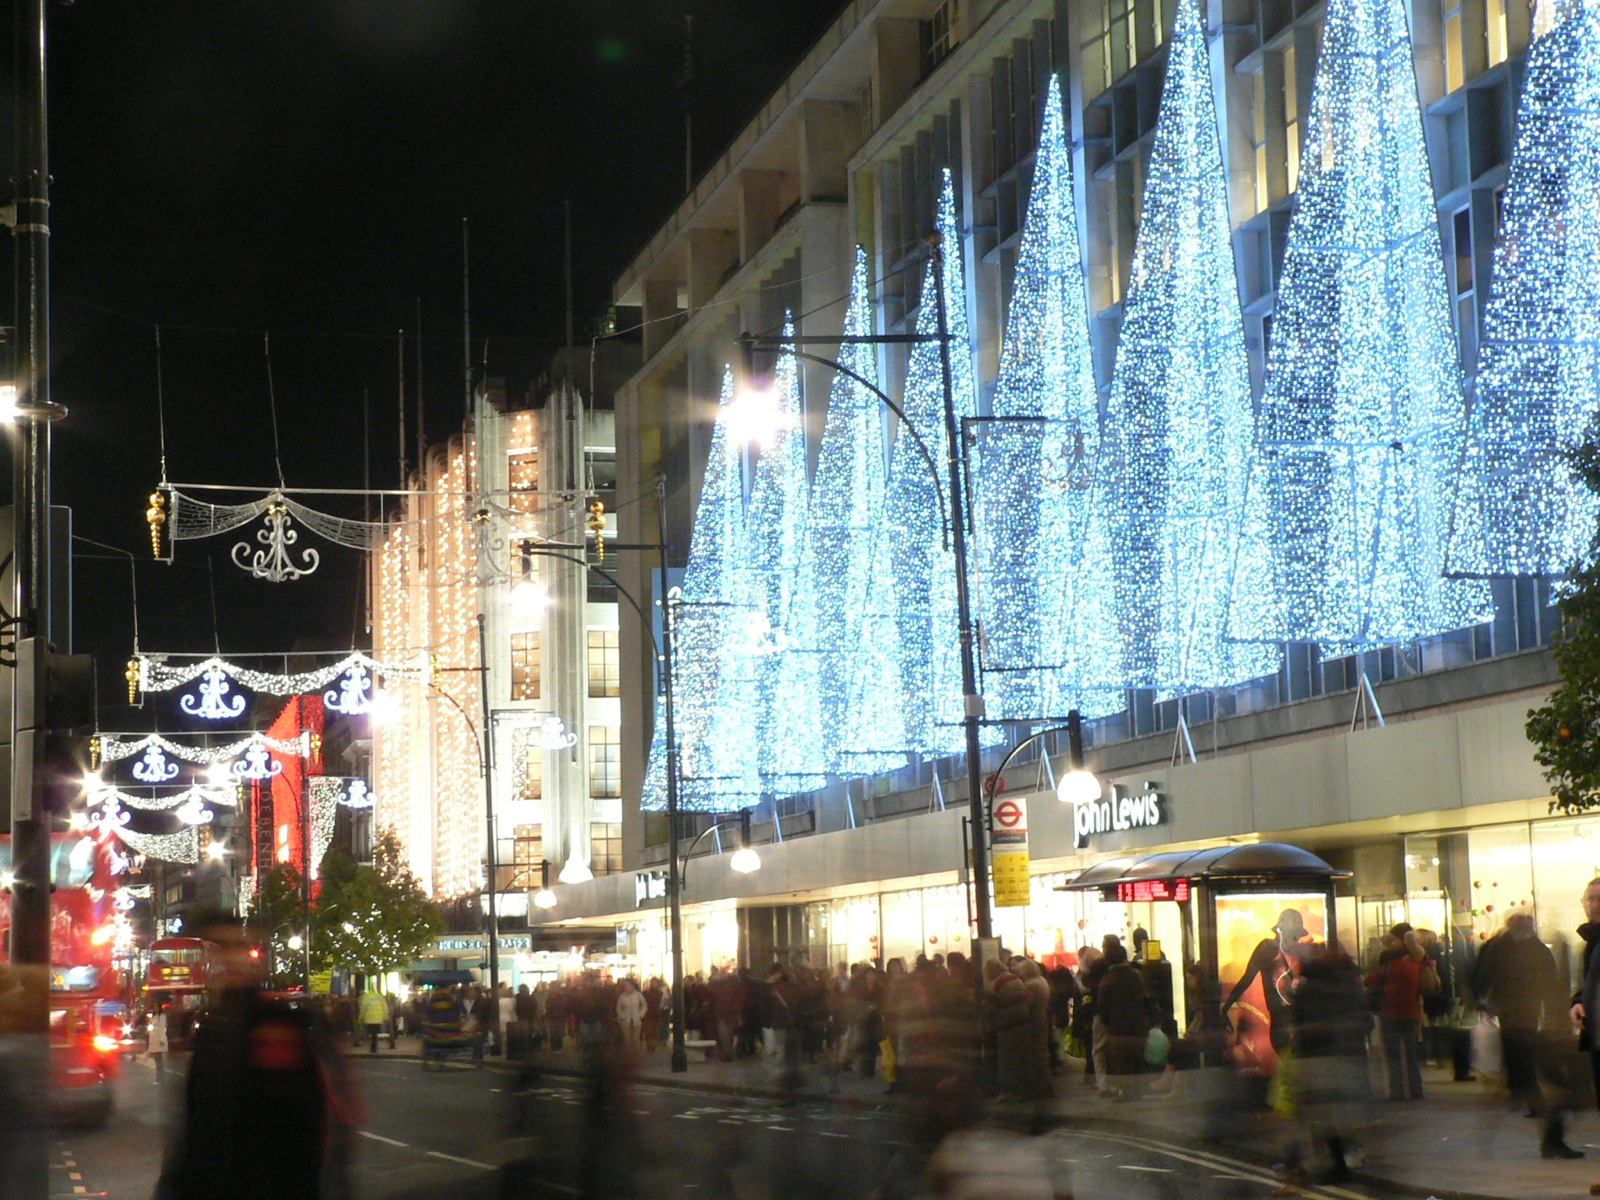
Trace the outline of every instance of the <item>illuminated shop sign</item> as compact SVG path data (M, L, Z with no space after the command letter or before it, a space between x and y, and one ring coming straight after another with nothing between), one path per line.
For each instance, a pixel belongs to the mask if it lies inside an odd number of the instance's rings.
M636 908L657 900L665 899L667 890L667 872L662 870L636 872L634 883Z
M1111 798L1076 804L1074 812L1074 848L1084 848L1094 836L1165 824L1167 820L1167 796L1155 790L1155 785L1147 783L1143 793L1134 795L1120 785L1113 785Z
M442 954L450 954L456 952L482 952L486 950L486 942L480 934L475 936L441 937L437 942L438 951ZM529 934L499 934L496 939L497 951L527 951L532 949L532 940Z

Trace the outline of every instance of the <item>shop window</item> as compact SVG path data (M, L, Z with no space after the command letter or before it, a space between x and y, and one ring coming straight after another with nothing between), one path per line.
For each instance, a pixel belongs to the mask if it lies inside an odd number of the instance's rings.
M543 849L542 844L542 827L536 824L514 826L509 863L500 864L498 873L500 877L499 891L523 891L540 887L542 880Z
M596 876L620 873L623 869L621 823L597 822L590 825L591 857L591 868Z
M512 634L510 639L511 649L512 698L519 701L538 700L541 694L541 634L537 631L526 631Z
M589 726L589 787L591 797L596 799L621 797L620 771L620 729L608 726Z
M619 631L614 629L605 630L591 629L588 633L588 696L593 697L616 697L620 695L620 654Z

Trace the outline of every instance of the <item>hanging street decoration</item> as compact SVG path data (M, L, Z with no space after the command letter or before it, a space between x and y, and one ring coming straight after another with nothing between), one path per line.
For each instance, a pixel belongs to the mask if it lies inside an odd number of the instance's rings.
M249 542L235 543L230 556L235 565L249 572L253 577L275 583L297 580L316 571L320 562L320 555L315 549L307 548L300 552L298 562L291 557L295 544L299 541L299 532L294 528L286 500L280 493L273 493L268 499L264 514L265 526L254 535L261 548L253 550Z
M1231 573L1243 504L1254 417L1225 171L1199 0L1179 0L1150 160L1101 447L1095 506L1111 533L1110 581L1114 602L1107 627L1120 635L1117 655L1101 678L1123 687L1155 689L1165 695L1210 690L1277 672L1278 648L1225 640Z
M150 498L146 514L155 558L162 559L163 531L169 549L164 561L170 561L177 542L222 536L260 520L265 524L255 534L255 546L247 541L236 543L229 555L234 564L254 577L275 583L293 581L314 573L321 559L318 550L298 547L300 527L331 543L367 553L382 545L385 523L347 519L309 506L280 489L222 488L217 490L254 495L240 504L214 504L191 494L209 485L163 484Z
M372 677L367 665L356 663L350 666L340 678L338 688L324 693L324 704L328 710L346 715L363 715L372 708Z
M191 793L185 802L173 810L173 815L186 824L191 825L209 824L213 819L213 813L206 806L199 795Z
M183 761L199 765L230 763L250 748L260 746L284 756L309 757L311 749L301 738L284 739L257 732L243 738L219 745L200 747L182 746L159 734L149 734L130 740L114 734L100 734L92 742L92 756L107 765L144 754L152 747Z
M162 748L158 745L151 745L145 751L140 761L133 766L131 773L135 779L145 783L155 784L168 782L177 776L180 769L177 764L169 762Z
M139 656L142 689L149 694L176 690L214 671L220 671L229 679L250 691L271 696L293 696L320 690L354 669L360 668L371 674L400 679L425 679L427 671L426 661L420 658L414 663L380 663L362 652L353 652L326 666L299 673L260 671L233 663L217 656L179 663L168 661L175 656L144 654Z
M545 715L539 725L538 743L545 750L556 751L569 749L577 744L579 738L577 732L567 730L561 718L554 713Z
M237 808L238 800L236 789L198 785L165 795L141 795L102 785L89 790L86 804L90 807L109 802L130 809L145 811L169 811L194 803L203 803Z
M101 834L119 831L131 821L131 814L120 807L114 799L110 799L97 811L89 815L89 826Z
M1568 574L1589 552L1598 516L1596 498L1572 472L1568 450L1582 441L1600 407L1600 321L1600 123L1600 5L1539 4L1559 22L1530 45L1483 327L1469 442L1456 503L1448 566L1453 575L1490 577Z
M125 828L117 828L112 831L119 840L137 854L178 864L194 864L199 862L199 849L198 826L189 826L179 832L168 834L151 834L141 833ZM127 860L113 851L111 858L114 874L125 873ZM116 868L119 858L124 865L124 872Z
M1103 522L1093 507L1091 490L1100 453L1099 404L1089 337L1089 319L1070 152L1065 133L1059 80L1052 75L1046 96L1030 197L1020 243L991 420L977 425L974 527L986 705L991 718L1027 719L1077 710L1090 717L1122 708L1122 692L1103 686L1114 675L1117 653L1116 626L1110 607L1109 547Z
M891 550L882 520L887 469L882 399L860 381L840 371L833 378L810 504L816 602L817 642L820 649L821 738L829 770L840 775L872 774L906 764L906 730L901 706L881 699L902 695L894 616L894 586ZM865 251L857 247L839 357L844 367L876 387L876 356L871 344L853 341L873 333Z
M211 720L237 719L243 712L246 704L245 697L238 695L226 698L230 688L225 672L220 665L207 670L202 677L197 696L185 695L180 699L180 706L185 713Z
M359 810L370 809L374 807L375 797L364 780L360 778L351 778L339 802L349 808Z
M254 744L245 751L241 760L234 763L231 769L235 774L244 779L260 781L281 774L283 769L282 763L270 757L265 746L260 744Z
M1450 497L1465 441L1463 397L1436 211L1403 0L1329 0L1310 106L1297 209L1291 217L1234 584L1229 633L1246 641L1315 641L1336 650L1398 642L1478 623L1491 611L1484 585L1444 578Z

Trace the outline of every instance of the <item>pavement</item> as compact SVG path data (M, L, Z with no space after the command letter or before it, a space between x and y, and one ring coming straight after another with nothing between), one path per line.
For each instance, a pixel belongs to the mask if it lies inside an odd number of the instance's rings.
M1600 1114L1588 1110L1568 1118L1567 1142L1587 1155L1580 1161L1543 1160L1539 1154L1540 1124L1509 1106L1502 1082L1493 1077L1457 1084L1446 1070L1425 1069L1424 1100L1405 1104L1377 1099L1363 1112L1354 1184L1439 1200L1565 1200L1590 1194L1590 1185L1600 1181ZM1155 1085L1165 1090L1126 1103L1107 1099L1085 1083L1077 1060L1068 1059L1065 1072L1055 1077L1055 1098L1033 1106L994 1104L993 1120L1026 1126L1095 1129L1172 1144L1221 1150L1262 1166L1282 1162L1287 1148L1301 1136L1298 1126L1269 1110L1242 1110L1226 1100L1232 1077L1222 1071L1169 1072ZM640 1055L637 1078L642 1082L709 1093L770 1098L783 1095L773 1060L708 1061L692 1050L687 1073L673 1074L665 1046ZM806 1066L794 1101L879 1107L903 1102L879 1078ZM569 1041L560 1051L534 1050L526 1064L552 1076L584 1074L577 1045ZM393 1049L380 1039L379 1058L420 1059L420 1040L402 1035ZM485 1070L506 1070L522 1065L491 1056L485 1059ZM366 1043L347 1052L366 1057ZM1373 1079L1380 1079L1382 1062L1375 1059Z

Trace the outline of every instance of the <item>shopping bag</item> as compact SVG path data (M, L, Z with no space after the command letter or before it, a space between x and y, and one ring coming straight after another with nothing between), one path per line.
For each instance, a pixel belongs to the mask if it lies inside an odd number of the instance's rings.
M1160 1027L1153 1027L1147 1034L1144 1050L1144 1060L1150 1067L1163 1067L1167 1062L1171 1044L1169 1039Z
M885 1038L880 1043L880 1069L882 1077L886 1083L894 1084L897 1080L897 1061L893 1039Z
M1471 1032L1471 1062L1473 1070L1481 1074L1499 1074L1504 1069L1500 1031L1497 1021L1490 1013L1479 1011L1477 1022Z

